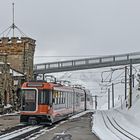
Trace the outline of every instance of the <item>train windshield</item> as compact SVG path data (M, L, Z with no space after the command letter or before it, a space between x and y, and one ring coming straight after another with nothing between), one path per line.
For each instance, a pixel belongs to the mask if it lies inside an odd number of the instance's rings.
M21 99L22 104L21 102L22 108L21 110L24 111L35 111L36 109L36 96L37 98L36 94L36 90L34 89L22 89L21 95L22 101Z

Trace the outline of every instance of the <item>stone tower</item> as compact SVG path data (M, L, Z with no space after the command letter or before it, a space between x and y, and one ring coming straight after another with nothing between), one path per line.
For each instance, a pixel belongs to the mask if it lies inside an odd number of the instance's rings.
M33 77L33 64L34 58L35 46L35 40L32 39L27 37L20 37L22 38L14 37L10 37L12 38L7 37L3 37L1 38L0 39L0 53L4 53L7 54L7 61L10 65L11 68L16 70L22 73L26 76L26 80L28 81L32 79Z

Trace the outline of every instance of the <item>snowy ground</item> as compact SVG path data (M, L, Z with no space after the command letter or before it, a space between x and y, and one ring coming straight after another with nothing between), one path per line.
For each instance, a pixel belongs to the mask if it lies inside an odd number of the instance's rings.
M138 86L133 89L133 98L132 107L128 109L127 107L126 109L126 102L124 101L122 107L114 108L116 109L104 110L96 111L94 115L93 116L93 127L92 131L98 136L99 136L101 140L138 140L138 139L140 140L140 90L138 90Z

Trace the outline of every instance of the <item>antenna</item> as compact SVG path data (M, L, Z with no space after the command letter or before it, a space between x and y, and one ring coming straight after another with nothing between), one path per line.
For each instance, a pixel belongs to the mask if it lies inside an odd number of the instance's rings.
M13 12L12 10L13 16L13 21L12 25L13 33L13 38L14 36L14 30L16 26L15 27L14 19L15 21L14 17L15 19L14 13L15 15L14 10L14 3L12 3L12 8Z
M15 24L15 4L13 1L12 6L12 25L0 33L0 37L2 34L4 38L4 33L6 33L7 31L6 38L9 34L10 32L11 34L11 29L13 31L12 34L14 38L15 34L15 29L17 29L21 35L27 37L27 35L22 32Z

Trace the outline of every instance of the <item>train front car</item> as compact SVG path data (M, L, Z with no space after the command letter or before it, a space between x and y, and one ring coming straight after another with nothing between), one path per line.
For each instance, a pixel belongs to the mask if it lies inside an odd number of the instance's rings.
M23 84L21 90L21 107L20 118L20 122L26 124L41 124L52 123L51 113L52 111L52 87L49 83L45 82L27 82Z
M27 82L22 85L21 92L21 104L20 121L21 123L30 124L51 124L55 122L63 119L79 112L86 110L88 102L86 100L88 96L85 90L80 88L62 85L60 84L44 82L34 81L36 82Z

